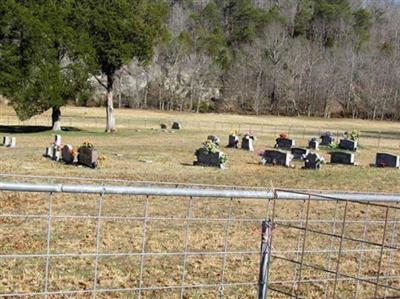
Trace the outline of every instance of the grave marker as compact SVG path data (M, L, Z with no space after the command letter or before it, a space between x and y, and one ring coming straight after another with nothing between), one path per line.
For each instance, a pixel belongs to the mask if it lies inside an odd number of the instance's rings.
M319 170L324 160L319 154L315 153L308 153L307 156L305 156L304 160L305 164L303 168L306 169Z
M341 139L339 143L339 148L344 149L342 150L357 151L357 141L355 141L347 139Z
M55 146L53 146L53 151L52 158L53 160L58 162L59 161L62 159L62 153L59 147Z
M337 151L335 152L328 153L331 155L331 164L338 164L351 165L355 165L355 157L354 153L353 153Z
M73 147L70 145L65 145L62 149L62 159L66 164L70 164L73 163L75 158L73 152Z
M242 139L242 141L241 148L250 151L254 151L254 147L253 145L255 138L253 135L250 135L246 134Z
M161 124L160 125L161 129L166 130L167 129L167 125L163 123Z
M3 136L2 145L8 147L10 145L11 141L10 137L8 136Z
M319 148L319 143L316 138L311 138L313 139L310 139L308 144L308 148L312 150L318 150Z
M326 146L330 146L335 140L335 138L333 134L329 132L326 132L324 133L320 136L321 140L321 145Z
M267 150L263 152L261 163L264 165L280 166L284 166L289 167L291 162L293 158L293 156L290 152L278 150Z
M11 137L10 143L9 143L8 147L13 148L17 147L16 146L16 137Z
M61 135L55 135L54 144L54 145L60 147L62 143L61 139Z
M177 122L173 122L172 129L174 130L178 130L182 129L181 123Z
M289 150L293 147L295 146L295 141L291 139L279 137L276 140L275 148Z
M81 146L78 150L78 163L85 166L92 168L96 168L97 166L97 161L98 155L97 157L97 152L93 147L85 146Z
M398 168L400 168L400 156L387 153L377 153L376 156L376 161L375 165L378 167Z
M308 155L309 154L309 150L308 149L296 148L292 148L291 151L292 156L293 154L293 159L296 160L303 160L304 156Z
M229 135L228 148L238 148L239 138L235 135L231 135L233 134Z

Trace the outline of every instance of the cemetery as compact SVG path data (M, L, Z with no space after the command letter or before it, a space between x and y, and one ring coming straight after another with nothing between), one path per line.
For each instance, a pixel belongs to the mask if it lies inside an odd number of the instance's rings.
M97 152L93 145L89 142L85 142L76 150L73 146L69 144L63 145L61 141L61 135L55 135L53 144L52 142L49 147L46 147L45 152L43 156L49 158L54 161L58 162L62 162L66 164L71 164L82 165L91 168L96 168L98 165L98 157Z
M269 168L260 167L260 158L255 153L267 150L279 150L276 146L275 130L269 130L266 123L263 132L261 126L252 128L242 123L254 119L263 123L264 119L250 116L239 120L239 124L234 125L237 116L224 115L219 121L233 124L222 127L214 125L215 115L179 115L179 123L185 123L184 129L176 130L174 134L164 134L160 129L160 124L166 124L169 131L177 118L168 114L146 112L146 128L143 113L131 111L118 114L122 124L128 124L128 117L137 119L126 128L122 125L117 133L106 135L101 127L89 126L83 122L72 124L81 130L61 132L62 140L51 132L25 133L3 132L0 141L2 145L5 136L17 138L17 147L10 152L6 146L0 146L0 153L7 156L0 165L4 172L12 168L22 172L17 165L31 169L35 169L44 175L59 175L60 171L70 176L79 176L83 173L88 176L99 175L86 173L98 156L98 151L108 159L101 164L101 173L105 176L131 179L179 181L184 180L202 183L263 185L266 180L281 185L303 188L312 187L308 178L311 172L302 172L302 168L308 169L315 166L305 164L307 160L301 160L301 155L318 152L319 156L330 163L332 151L345 151L339 147L340 139L346 139L344 135L337 140L333 134L325 134L326 130L320 129L323 133L291 130L290 136L279 136L281 140L289 139L295 142L280 150L288 152L293 156L290 163L294 168L277 167ZM337 188L344 186L369 188L373 186L380 187L377 182L383 180L385 188L396 188L397 174L397 157L391 157L399 155L399 144L393 139L381 137L381 149L376 148L379 141L363 134L357 142L357 151L351 152L355 156L342 157L332 156L333 164L322 165L321 172L330 176L320 175L314 181L329 186L333 185ZM200 167L185 167L184 165L193 165L193 153L207 137L218 144L229 158L229 167L222 172L223 176ZM329 146L316 147L322 139L314 136L326 136L339 143L336 148ZM78 150L84 140L89 140L96 145L92 155L87 153L87 149ZM335 163L358 164L359 168L332 167ZM209 161L204 160L204 155L200 155L200 163L207 162L218 166L215 157L207 156ZM292 127L312 124L300 119L289 123ZM76 108L68 108L67 115L80 115L80 110ZM52 165L40 158L42 155L60 162ZM275 124L283 128L288 120L278 118ZM372 182L364 174L372 171L377 180ZM329 130L341 133L347 131L352 132L347 124L342 130ZM358 127L368 131L372 129L361 122ZM86 153L87 159L78 160L79 151L84 157ZM96 113L101 109L89 108ZM377 155L386 152L389 156ZM152 163L143 163L139 161L152 161ZM372 163L378 167L368 167ZM300 176L305 178L301 180L295 178ZM235 150L242 147L247 150ZM387 175L391 176L390 180L386 179ZM86 167L70 167L80 165ZM66 145L65 149L59 146ZM330 180L333 175L335 180ZM71 152L74 157L72 161Z

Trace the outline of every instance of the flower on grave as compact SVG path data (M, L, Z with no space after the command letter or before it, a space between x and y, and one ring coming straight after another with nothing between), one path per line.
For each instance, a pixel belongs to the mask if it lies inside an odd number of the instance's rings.
M288 134L285 132L283 132L279 134L279 139L288 139Z
M88 141L85 141L82 145L82 147L93 148L94 148L94 145Z
M230 132L230 136L237 136L238 134L237 130L233 130Z
M356 141L358 140L360 136L360 132L358 130L354 129L351 132L347 131L344 133L343 137L348 140Z

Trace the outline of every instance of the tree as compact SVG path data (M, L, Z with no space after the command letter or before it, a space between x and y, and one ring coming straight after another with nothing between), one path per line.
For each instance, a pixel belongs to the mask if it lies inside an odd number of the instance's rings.
M60 130L60 109L67 101L85 93L88 87L87 80L88 76L87 65L82 59L81 53L85 46L85 38L79 31L75 31L66 21L71 17L73 1L25 1L5 0L0 3L0 17L1 21L0 42L0 92L11 100L11 104L16 111L19 118L24 120L52 108L52 120L53 130Z
M93 73L100 84L106 89L107 95L107 104L106 113L107 117L106 128L106 132L111 132L116 130L113 102L113 86L116 79L116 72L125 64L129 63L134 57L141 61L149 61L153 55L153 47L159 37L165 33L163 22L167 12L167 7L164 1L157 0L87 0L85 1L77 1L75 11L75 23L76 28L84 28L90 39L90 43L94 51L94 57L95 65L93 69ZM97 70L106 76L106 83L103 83L97 76Z

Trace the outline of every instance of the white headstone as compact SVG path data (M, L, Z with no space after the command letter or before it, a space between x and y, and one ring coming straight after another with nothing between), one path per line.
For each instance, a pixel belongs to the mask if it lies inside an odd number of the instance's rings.
M46 157L52 158L53 156L53 148L55 147L51 146L50 147L46 147L44 155Z
M8 146L8 147L13 148L17 147L16 146L16 137L12 137L10 142Z
M3 143L2 141L3 146L9 146L11 142L10 137L8 136L4 136L3 139Z
M61 135L55 135L55 139L54 144L57 146L61 146Z

